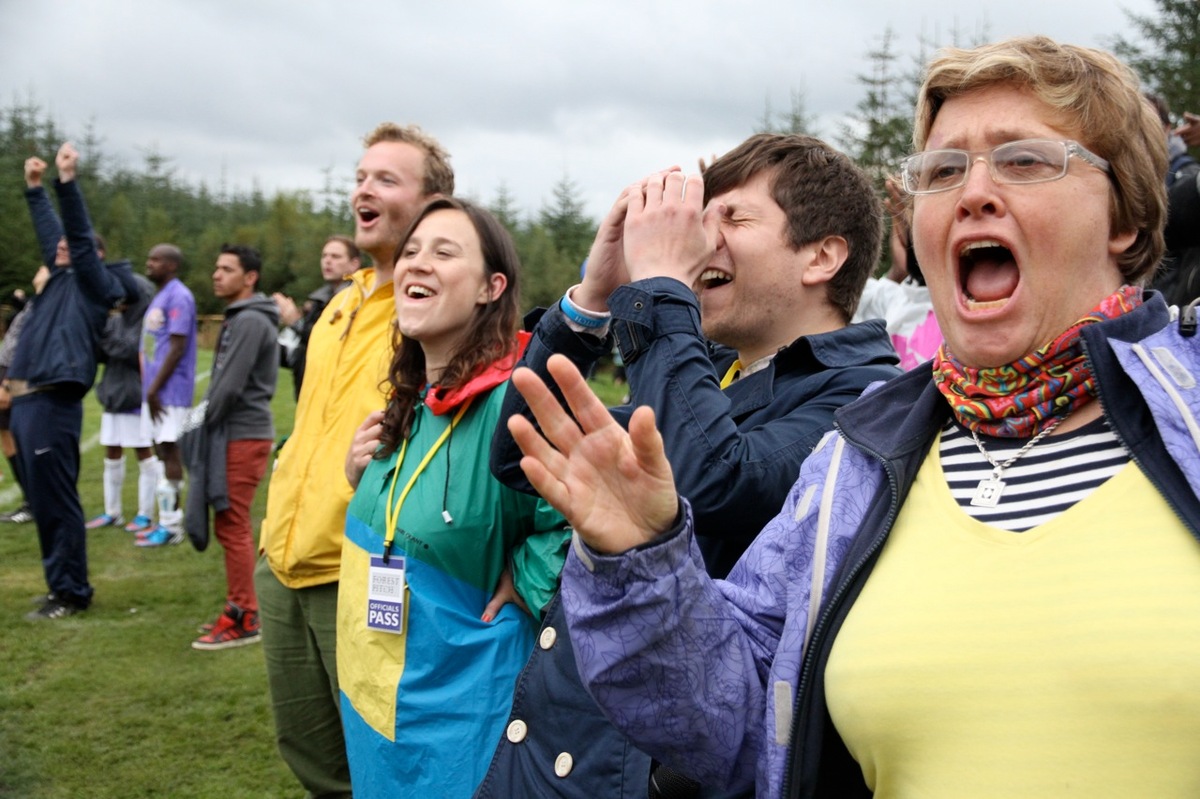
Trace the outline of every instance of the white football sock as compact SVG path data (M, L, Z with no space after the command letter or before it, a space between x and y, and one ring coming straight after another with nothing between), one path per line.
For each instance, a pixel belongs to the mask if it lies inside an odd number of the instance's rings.
M103 482L104 504L106 514L114 518L122 516L122 494L126 465L124 457L110 459L106 457L104 461Z

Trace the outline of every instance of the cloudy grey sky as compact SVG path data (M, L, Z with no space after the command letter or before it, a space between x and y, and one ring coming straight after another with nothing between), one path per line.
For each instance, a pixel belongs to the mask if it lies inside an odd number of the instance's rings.
M768 100L778 111L789 107L791 91L801 90L822 136L832 139L863 93L855 78L869 68L866 55L890 25L905 70L925 39L937 46L1039 32L1076 44L1104 46L1129 27L1124 10L1153 15L1154 0L1007 0L991 3L909 0L711 2L707 0L569 2L565 0L405 3L388 0L327 2L280 0L0 0L0 96L5 106L33 97L71 134L93 120L106 152L135 167L151 149L168 157L179 178L237 189L319 189L326 169L347 186L361 149L361 136L379 121L418 122L450 150L460 192L490 202L505 183L524 212L536 212L565 174L577 183L591 215L600 216L623 186L651 171L677 163L694 170L697 157L726 151L751 133Z

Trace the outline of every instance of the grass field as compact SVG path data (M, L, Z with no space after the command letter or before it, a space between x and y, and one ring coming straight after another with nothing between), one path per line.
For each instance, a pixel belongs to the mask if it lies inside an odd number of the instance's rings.
M222 552L216 541L202 554L187 544L157 549L136 549L129 534L110 528L89 533L90 577L96 592L93 606L86 614L54 622L28 623L22 616L34 607L29 599L45 591L34 524L0 526L0 781L0 797L19 799L132 799L143 797L218 799L300 797L304 794L275 750L262 652L259 645L212 653L190 649L199 624L212 620L223 607L224 583ZM96 442L101 407L91 394L85 400L84 449L79 487L87 517L102 512L102 449ZM274 407L278 437L290 430L294 411L290 373L282 370ZM136 509L137 465L129 453L123 507L128 518ZM593 383L607 404L619 402L622 391L603 375ZM0 486L0 511L16 504L10 476ZM267 481L263 481L253 509L256 532L264 512ZM200 373L206 371L211 353L201 351Z

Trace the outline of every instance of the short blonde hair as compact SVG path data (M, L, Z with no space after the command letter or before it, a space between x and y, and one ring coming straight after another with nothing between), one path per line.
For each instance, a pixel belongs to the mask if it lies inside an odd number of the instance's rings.
M1079 142L1111 163L1110 198L1110 229L1115 232L1137 231L1136 241L1117 258L1120 271L1130 283L1147 280L1163 256L1167 199L1164 178L1167 167L1166 142L1159 119L1142 95L1136 74L1108 52L1059 43L1042 36L1014 38L972 49L950 48L940 51L928 65L926 76L918 95L914 131L915 151L923 149L940 108L949 99L993 86L1008 85L1026 89L1061 116Z
M454 174L449 162L450 156L437 140L423 131L418 125L412 124L402 126L392 122L383 122L363 138L366 149L380 142L402 142L422 150L425 156L422 184L422 192L427 197L439 194L449 196L453 194L455 183Z

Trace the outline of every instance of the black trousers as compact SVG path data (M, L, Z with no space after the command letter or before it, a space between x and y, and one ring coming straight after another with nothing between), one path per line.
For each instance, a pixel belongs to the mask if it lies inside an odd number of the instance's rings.
M86 542L83 512L77 486L80 466L80 443L83 413L82 402L75 392L47 391L15 398L12 403L11 426L25 474L29 501L37 527L46 582L49 590L62 599L81 607L88 607L94 591L88 581Z

